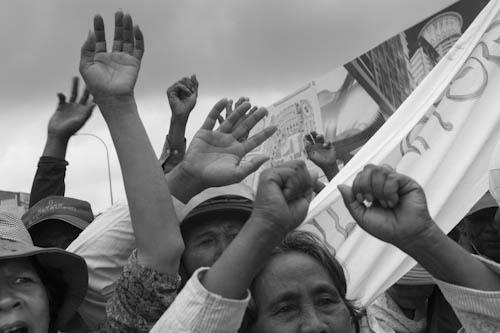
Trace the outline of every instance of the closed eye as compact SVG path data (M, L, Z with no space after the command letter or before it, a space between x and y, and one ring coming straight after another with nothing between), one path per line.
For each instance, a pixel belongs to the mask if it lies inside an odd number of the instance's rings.
M288 314L293 312L296 308L294 305L290 304L283 304L276 306L273 312L274 315L283 315Z

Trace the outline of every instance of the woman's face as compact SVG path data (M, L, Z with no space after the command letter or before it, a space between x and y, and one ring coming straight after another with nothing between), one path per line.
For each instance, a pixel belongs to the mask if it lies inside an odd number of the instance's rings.
M255 300L258 310L255 331L264 333L277 332L355 332L354 326L349 310L340 295L332 279L325 268L317 261L308 255L297 252L290 252L274 256L267 264L255 283L255 287L252 294Z
M48 332L50 317L48 297L44 286L30 260L26 258L20 258L18 259L9 259L0 261L0 333L8 332L31 333L44 333Z

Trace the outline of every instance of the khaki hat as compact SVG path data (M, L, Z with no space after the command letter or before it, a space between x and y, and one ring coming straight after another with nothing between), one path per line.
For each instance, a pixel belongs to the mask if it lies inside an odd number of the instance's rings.
M58 273L50 277L59 282L59 285L66 285L67 287L61 307L57 312L58 316L55 325L58 330L72 318L86 294L88 283L88 275L86 263L82 257L58 248L42 248L34 246L30 236L22 221L18 218L8 213L0 213L0 260L35 257L42 269L56 269Z
M93 221L94 217L90 204L86 201L60 196L49 196L39 201L33 206L22 216L22 220L28 230L44 221L51 220L58 220L69 224L81 230L83 230Z
M201 214L217 212L226 212L230 211L237 212L251 213L255 196L254 191L247 185L243 183L238 183L226 186L209 188L201 192L190 200L182 210L180 218L183 222Z

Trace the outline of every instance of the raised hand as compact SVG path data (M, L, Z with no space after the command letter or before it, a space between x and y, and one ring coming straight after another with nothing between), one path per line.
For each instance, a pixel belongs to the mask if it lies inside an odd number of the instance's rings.
M195 74L190 77L191 78L185 77L181 79L168 88L166 92L173 117L179 117L187 119L190 113L193 109L196 104L198 93L198 88L199 84Z
M48 129L48 135L67 140L82 128L91 115L95 105L89 98L89 91L85 88L82 95L78 101L78 91L79 79L75 76L72 81L72 85L70 98L68 102L66 101L66 97L63 93L58 93L59 103L56 110L49 120Z
M375 237L395 245L401 248L411 246L412 242L426 235L429 230L434 230L435 225L429 214L424 191L418 183L408 176L398 173L388 167L368 165L356 176L351 187L344 185L338 185L348 211L360 226L366 231ZM372 204L367 206L365 202Z
M86 83L89 90L98 104L104 101L109 97L133 96L134 88L137 78L144 50L144 42L142 33L138 26L133 26L132 19L129 14L125 15L119 10L115 15L115 31L112 52L107 52L103 18L99 15L94 16L94 32L90 32L81 50L80 72Z
M227 105L227 99L221 99L212 109L201 128L194 136L188 149L184 160L179 166L185 174L201 183L202 188L221 186L232 184L240 181L260 167L269 158L259 154L244 164L240 163L244 156L274 134L276 127L272 126L268 127L251 137L246 139L250 131L267 113L266 108L260 108L240 122L240 120L250 108L250 103L243 103L227 118L217 130L213 131L219 115Z
M313 191L313 181L303 161L295 160L264 170L260 175L252 216L272 224L283 232L283 236L288 232L299 226L306 216Z
M329 141L325 141L324 135L319 135L314 131L304 137L305 147L308 158L314 163L321 168L336 165L337 154L334 145Z

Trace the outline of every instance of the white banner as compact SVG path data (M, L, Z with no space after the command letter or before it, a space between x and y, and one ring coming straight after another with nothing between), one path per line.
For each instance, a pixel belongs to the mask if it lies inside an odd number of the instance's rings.
M492 0L479 15L454 46L402 105L313 201L307 218L302 228L316 232L333 247L347 271L349 285L348 296L358 299L363 304L369 304L377 296L400 278L415 264L413 260L397 249L370 236L356 225L344 206L337 187L339 183L351 184L356 174L367 164L390 164L399 171L416 179L425 189L430 211L437 224L447 233L453 228L488 188L488 166L491 153L500 136L500 0Z

